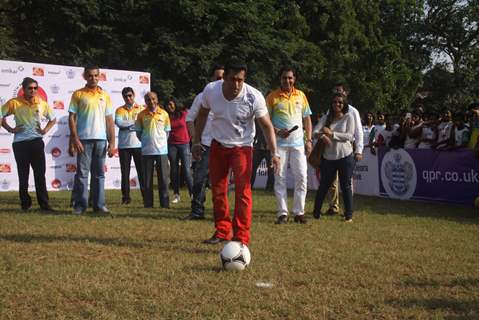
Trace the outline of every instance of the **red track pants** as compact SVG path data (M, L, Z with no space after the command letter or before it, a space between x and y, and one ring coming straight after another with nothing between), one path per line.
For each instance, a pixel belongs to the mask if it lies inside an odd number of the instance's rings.
M245 244L249 244L252 212L252 196L250 180L252 169L252 147L240 147L226 148L213 139L211 146L209 161L209 171L211 183L213 200L213 206L216 232L215 236L222 239L239 241ZM235 183L235 205L233 221L231 220L228 199L228 175L230 167L232 169Z

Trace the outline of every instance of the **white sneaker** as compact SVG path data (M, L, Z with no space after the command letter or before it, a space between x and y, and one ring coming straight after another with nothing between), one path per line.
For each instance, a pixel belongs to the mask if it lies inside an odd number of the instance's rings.
M180 196L179 194L175 194L172 201L170 201L174 204L179 203L180 201Z

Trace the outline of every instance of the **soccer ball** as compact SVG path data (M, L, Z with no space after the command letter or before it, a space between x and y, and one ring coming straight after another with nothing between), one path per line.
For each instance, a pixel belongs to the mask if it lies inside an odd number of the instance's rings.
M251 255L248 247L240 242L234 241L230 241L222 248L220 255L222 265L225 270L230 271L240 271L245 269L249 264L251 260Z

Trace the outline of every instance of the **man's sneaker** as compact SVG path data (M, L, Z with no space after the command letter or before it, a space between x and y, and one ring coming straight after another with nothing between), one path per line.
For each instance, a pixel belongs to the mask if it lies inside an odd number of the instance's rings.
M86 209L79 207L75 208L73 208L73 214L78 215L79 215L83 214L86 210Z
M186 216L181 218L181 220L203 220L204 218L204 216L202 216L196 215L192 213Z
M288 221L288 216L286 215L280 215L277 219L275 223L276 224L286 224Z
M313 217L316 219L320 219L322 214L320 211L316 212L317 211L313 212Z
M219 238L214 235L212 237L208 239L203 241L203 243L208 244L217 244L227 241L226 239Z
M110 211L107 207L103 206L104 207L94 208L93 212L94 211L95 213L99 213L108 214L110 213Z
M172 199L171 203L175 204L180 202L181 199L179 194L175 194L173 197L173 201Z
M352 218L345 218L344 222L345 220L345 223L352 223L353 222Z
M307 222L306 218L303 213L302 215L296 215L294 218L294 222L302 224L306 224Z

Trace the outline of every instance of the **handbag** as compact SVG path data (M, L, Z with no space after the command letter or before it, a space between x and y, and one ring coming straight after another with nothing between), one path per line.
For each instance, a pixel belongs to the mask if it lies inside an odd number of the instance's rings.
M314 146L308 158L307 159L308 163L313 167L317 169L320 167L321 160L325 145L322 139L318 139L318 140Z

